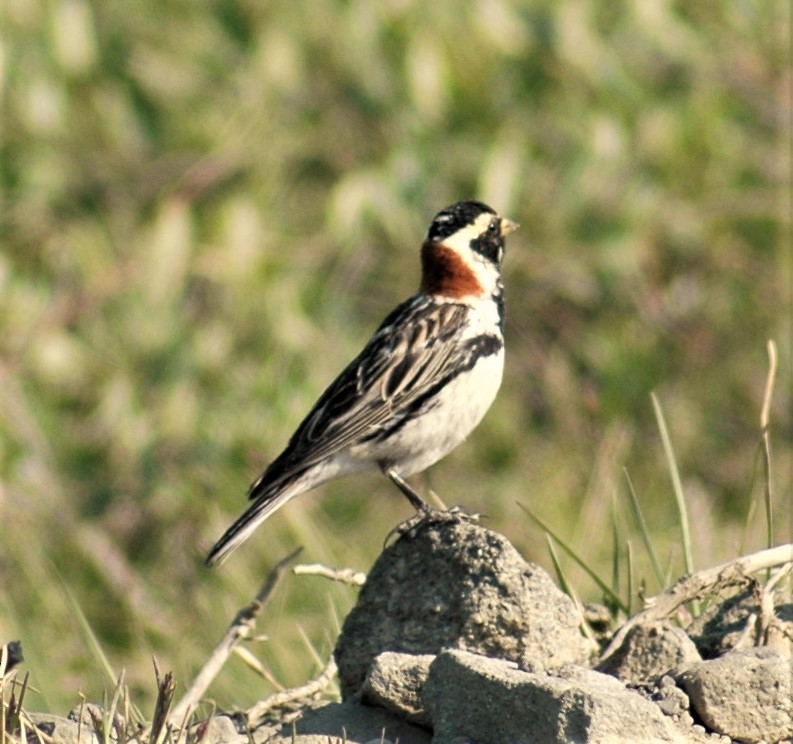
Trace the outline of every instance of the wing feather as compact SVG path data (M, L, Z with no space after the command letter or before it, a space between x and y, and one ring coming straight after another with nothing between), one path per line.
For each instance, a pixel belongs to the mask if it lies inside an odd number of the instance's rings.
M464 305L437 304L429 297L418 295L403 303L388 316L362 352L349 364L323 394L293 435L284 451L251 487L249 496L254 500L278 483L284 483L326 458L339 452L380 428L387 428L400 412L432 387L454 359L459 348L459 332L465 324L468 310Z

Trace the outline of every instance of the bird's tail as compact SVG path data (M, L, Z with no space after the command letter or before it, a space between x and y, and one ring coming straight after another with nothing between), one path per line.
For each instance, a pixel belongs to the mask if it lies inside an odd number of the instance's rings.
M293 497L304 491L299 482L294 482L284 488L282 484L263 491L240 517L229 527L209 552L205 562L209 566L219 565L259 527L261 523Z

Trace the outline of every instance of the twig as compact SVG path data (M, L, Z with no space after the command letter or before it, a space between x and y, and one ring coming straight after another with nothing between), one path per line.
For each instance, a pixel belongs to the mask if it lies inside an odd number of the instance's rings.
M249 637L255 626L256 619L272 595L288 565L301 552L302 548L298 548L279 562L270 573L251 603L239 611L221 640L195 679L185 695L173 709L170 719L173 723L184 720L191 710L195 708L209 686L221 669L236 646L243 640Z
M687 602L716 593L726 587L744 584L748 575L764 569L775 567L793 561L793 544L788 544L761 551L682 577L668 590L647 601L649 606L626 622L615 635L601 655L602 660L614 653L620 646L631 629L638 625L663 619L671 616L679 607Z
M358 586L362 586L365 582L367 577L365 573L355 571L349 568L340 569L336 569L319 564L301 564L293 567L293 573L297 575L318 575L342 583Z
M318 676L304 685L278 692L252 706L247 712L248 725L250 729L255 728L271 710L281 707L293 702L307 698L325 689L330 683L338 670L332 655Z

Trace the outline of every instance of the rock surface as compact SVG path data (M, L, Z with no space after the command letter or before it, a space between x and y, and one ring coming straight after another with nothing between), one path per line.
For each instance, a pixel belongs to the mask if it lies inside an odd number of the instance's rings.
M386 650L414 654L436 654L445 648L456 648L517 663L522 668L536 670L572 663L586 663L591 648L579 630L580 617L572 601L561 592L542 569L526 562L504 536L460 519L425 523L401 537L381 554L369 575L354 609L347 617L335 650L343 699L358 694L375 657Z
M28 730L26 738L27 742L35 742L41 740L47 741L51 744L100 744L99 736L95 732L93 725L87 725L71 718L55 715L36 713L28 713L27 718L34 726L35 730Z
M759 617L762 613L756 586L748 586L735 591L720 602L708 608L686 628L687 635L693 640L704 659L713 659L733 649L737 644L747 641L747 624L753 618ZM775 648L789 657L793 651L793 604L788 603L774 607L774 615L766 632L765 644Z
M187 739L205 744L247 744L250 740L245 733L239 731L234 721L227 715L216 715L196 725L191 726Z
M759 648L744 652L732 651L717 659L687 665L676 677L689 696L694 710L705 725L712 730L726 735L738 741L778 741L793 736L791 684L791 660L772 650Z
M380 708L361 705L354 703L328 704L310 712L294 724L294 733L291 725L285 726L279 735L265 740L267 744L343 744L358 744L398 742L402 744L430 744L432 738L430 733L402 720L398 717Z
M695 645L682 629L665 622L656 622L633 627L617 651L597 666L598 671L610 674L623 681L638 685L664 675L670 670L683 664L696 662L702 660Z
M491 744L560 744L595 741L621 742L634 741L638 731L645 742L682 742L686 741L664 717L657 707L610 676L572 665L541 673L524 672L505 662L458 651L448 651L439 655L433 664L424 691L425 700L433 722L435 736L432 744L450 744L458 737L464 736Z
M361 693L363 702L384 708L411 722L428 727L432 724L422 698L422 689L427 678L430 666L436 657L429 655L415 655L385 652L375 658L363 685Z
M397 744L534 744L624 742L676 742L698 744L793 740L791 716L791 624L789 596L739 576L745 587L689 625L688 633L666 622L649 622L631 627L618 650L595 670L588 668L588 646L578 631L579 617L571 601L559 592L542 570L524 561L502 536L452 516L419 525L384 552L368 577L358 603L348 617L336 649L345 703L322 704L313 691L297 690L257 728L248 731L245 712L215 716L168 735L175 744ZM83 703L68 718L32 713L23 715L24 734L16 715L5 717L11 740L39 740L69 743L98 744L105 740L106 715L99 707ZM116 716L111 726L133 742L148 741L148 732ZM695 637L701 651L718 657L703 661L691 639ZM772 605L780 597L789 604Z

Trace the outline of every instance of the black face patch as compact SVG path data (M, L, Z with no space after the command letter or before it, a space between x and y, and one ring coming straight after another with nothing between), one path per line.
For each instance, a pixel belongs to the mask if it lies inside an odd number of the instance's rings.
M495 216L490 222L487 229L475 239L470 242L471 249L491 262L496 266L500 266L504 255L504 238L502 234L501 219Z
M428 233L427 240L434 242L439 242L465 227L473 224L478 217L484 213L497 214L490 206L478 201L470 200L455 203L438 213L434 219Z

